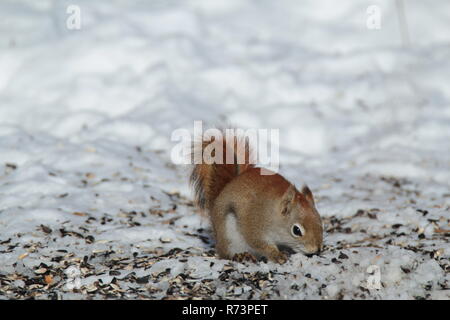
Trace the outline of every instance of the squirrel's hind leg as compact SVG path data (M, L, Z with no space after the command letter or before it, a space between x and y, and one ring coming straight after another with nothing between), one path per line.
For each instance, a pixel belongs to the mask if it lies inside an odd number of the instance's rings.
M210 216L215 238L216 244L216 250L220 258L225 259L230 259L231 255L228 249L229 246L227 237L226 236L227 233L225 220L227 215L220 206L216 206L211 212Z
M255 253L247 243L244 237L239 230L238 219L235 212L231 208L216 206L211 213L211 218L216 240L216 249L219 256L226 259L232 259L237 254L243 253L247 252L251 254Z

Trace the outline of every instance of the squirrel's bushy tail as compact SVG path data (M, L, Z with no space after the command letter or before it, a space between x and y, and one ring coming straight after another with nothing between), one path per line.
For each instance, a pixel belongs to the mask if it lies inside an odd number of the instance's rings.
M249 169L255 167L248 139L234 136L227 142L225 134L222 130L222 137L216 141L214 137L208 140L203 140L193 147L192 154L194 158L201 159L201 164L194 164L190 179L190 184L194 187L195 199L197 206L203 210L211 210L215 200L223 189L231 180ZM217 150L221 150L223 155L217 154L220 163L214 162L210 164L205 162L205 158L215 157Z

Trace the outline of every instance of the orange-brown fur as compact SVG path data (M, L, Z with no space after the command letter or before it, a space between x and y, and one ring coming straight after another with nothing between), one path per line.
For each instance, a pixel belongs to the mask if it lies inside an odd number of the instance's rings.
M250 163L251 151L247 140L235 138L232 142L223 144L223 156L225 160L226 152L234 152L239 144L243 144L246 160L244 164L199 164L195 165L191 175L191 182L195 188L195 199L200 208L207 211L211 220L216 240L216 249L221 258L232 258L236 251L248 249L252 253L259 256L264 256L276 262L283 263L287 259L285 254L279 250L279 246L286 246L297 251L302 251L306 253L316 253L321 250L323 229L320 217L315 207L313 196L308 187L304 186L300 192L289 182L279 174L267 175L261 175L261 170ZM297 237L292 234L293 225L301 225L305 232L301 237ZM212 140L202 142L202 151L209 144Z

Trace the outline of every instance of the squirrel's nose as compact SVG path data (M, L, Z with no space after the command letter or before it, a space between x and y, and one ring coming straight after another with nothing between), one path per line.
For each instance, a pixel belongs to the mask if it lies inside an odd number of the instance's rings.
M310 254L304 254L308 257L312 257L318 253L308 253Z
M315 255L320 255L320 254L322 251L322 246L319 246L316 250L316 251L306 254L304 254L308 257L311 257Z

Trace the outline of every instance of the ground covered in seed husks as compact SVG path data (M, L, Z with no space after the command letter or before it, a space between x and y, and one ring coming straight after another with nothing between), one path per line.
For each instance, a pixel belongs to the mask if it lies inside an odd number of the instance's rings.
M297 0L269 1L134 1L110 2L82 0L78 1L1 1L0 20L7 23L0 30L0 239L0 299L450 299L450 137L449 38L441 31L450 29L449 3L438 0L433 8L421 1L408 1L407 14L415 23L410 24L411 46L402 47L394 1L378 1L383 13L382 29L370 32L365 25L366 3L342 0L337 9L328 1L307 1L299 8ZM325 226L325 248L321 256L292 255L284 266L262 260L257 262L220 260L216 255L209 222L193 207L187 168L171 162L171 133L178 128L192 129L194 120L204 120L210 124L233 123L236 127L280 129L280 172L299 187L306 182L313 192ZM83 17L81 30L66 29L67 4L79 4Z

